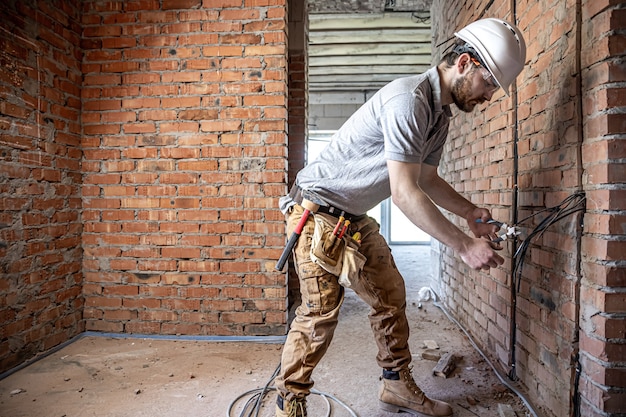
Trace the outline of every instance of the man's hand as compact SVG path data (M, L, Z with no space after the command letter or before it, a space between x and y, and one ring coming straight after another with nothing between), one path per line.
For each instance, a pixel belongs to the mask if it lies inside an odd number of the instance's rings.
M487 222L492 219L490 211L484 208L480 208L476 207L464 216L470 229L475 237L483 237L493 241L497 237L496 233L499 228L495 224L487 224ZM477 222L477 218L482 221Z
M463 248L460 252L461 259L469 266L476 270L488 270L491 268L495 268L504 263L504 259L495 252L497 250L501 250L502 248L499 244L480 238L470 238L471 240L468 245Z
M504 259L495 252L502 248L497 244L490 241L490 237L495 235L498 229L496 225L485 223L492 218L489 210L477 207L457 193L453 188L437 175L435 166L425 165L388 160L387 164L389 172L392 200L413 223L431 236L459 253L465 263L476 270L494 268L503 263ZM436 207L435 203L467 220L470 228L477 238L470 237L446 219ZM481 219L483 223L477 223L475 219ZM427 189L422 189L420 183Z

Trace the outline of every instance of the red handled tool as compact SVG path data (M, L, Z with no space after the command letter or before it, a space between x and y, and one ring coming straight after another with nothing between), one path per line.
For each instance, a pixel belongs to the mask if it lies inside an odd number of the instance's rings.
M299 221L291 235L275 267L275 270L282 271L287 260L289 256L301 234L303 228L306 223L311 212L315 212L320 206L307 200L303 200L302 205L304 211Z

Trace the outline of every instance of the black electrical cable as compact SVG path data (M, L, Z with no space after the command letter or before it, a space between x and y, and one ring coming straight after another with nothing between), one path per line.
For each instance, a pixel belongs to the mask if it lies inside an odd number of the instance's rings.
M549 213L529 234L521 243L513 256L514 260L514 265L513 274L518 293L519 292L521 283L522 270L524 265L527 250L528 250L533 239L543 234L548 228L562 219L571 215L577 212L584 211L586 199L584 192L578 192L569 196L556 206L546 208L525 218L518 222L518 226L531 218L543 213L548 212Z
M580 400L579 387L580 375L582 370L582 366L578 354L576 354L576 365L574 383L574 391L572 395L573 399L574 417L580 417Z
M533 239L543 234L548 228L562 219L571 215L585 210L586 197L584 192L577 192L567 197L556 206L546 208L535 213L527 217L516 223L517 226L534 217L545 212L549 213L530 233L521 243L513 255L512 288L516 288L518 293L520 290L522 273L527 251ZM581 365L577 354L576 356L576 371L574 381L573 406L574 407L575 417L579 417L580 409L578 388L581 369ZM515 373L515 350L513 350L511 356L511 369L508 376L511 380L517 380ZM511 291L515 295L515 291Z

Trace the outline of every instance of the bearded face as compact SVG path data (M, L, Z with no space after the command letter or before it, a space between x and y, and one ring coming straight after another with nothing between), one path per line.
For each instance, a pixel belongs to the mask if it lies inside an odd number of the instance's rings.
M471 112L477 104L482 104L485 100L481 97L473 97L473 87L476 70L473 69L461 78L457 79L452 86L451 93L453 101L459 109L465 112Z

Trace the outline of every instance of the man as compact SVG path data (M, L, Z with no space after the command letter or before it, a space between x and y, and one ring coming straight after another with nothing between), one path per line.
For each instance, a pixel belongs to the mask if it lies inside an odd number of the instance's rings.
M313 385L312 372L325 353L333 336L344 292L336 270L332 273L317 258L320 252L313 240L317 219L336 225L330 243L342 242L341 231L349 220L345 237L354 236L358 231L358 251L366 260L357 278L349 281L349 287L372 308L369 318L378 348L377 361L382 370L382 385L379 395L381 409L393 412L405 412L422 416L451 416L454 410L447 403L428 398L415 383L410 369L411 355L408 345L409 327L405 313L406 299L404 282L393 261L390 249L378 229L378 223L364 214L390 195L393 201L415 225L455 251L467 265L477 270L495 268L504 261L495 251L501 248L489 240L497 228L486 223L491 217L489 210L477 207L459 194L436 173L448 130L451 104L466 112L471 112L475 106L491 99L498 88L503 88L507 95L509 86L521 71L525 61L525 41L516 26L498 19L484 19L472 23L455 34L457 41L439 64L423 74L396 80L381 89L344 124L318 158L298 173L296 182L289 194L281 199L281 210L288 215L288 230L293 231L303 216L303 200L321 206L306 222L294 251L302 298L283 350L280 375L275 380L278 392L276 417L306 417L306 398ZM466 220L475 237L468 236L444 217L436 206L444 208ZM326 240L324 252L331 244Z

